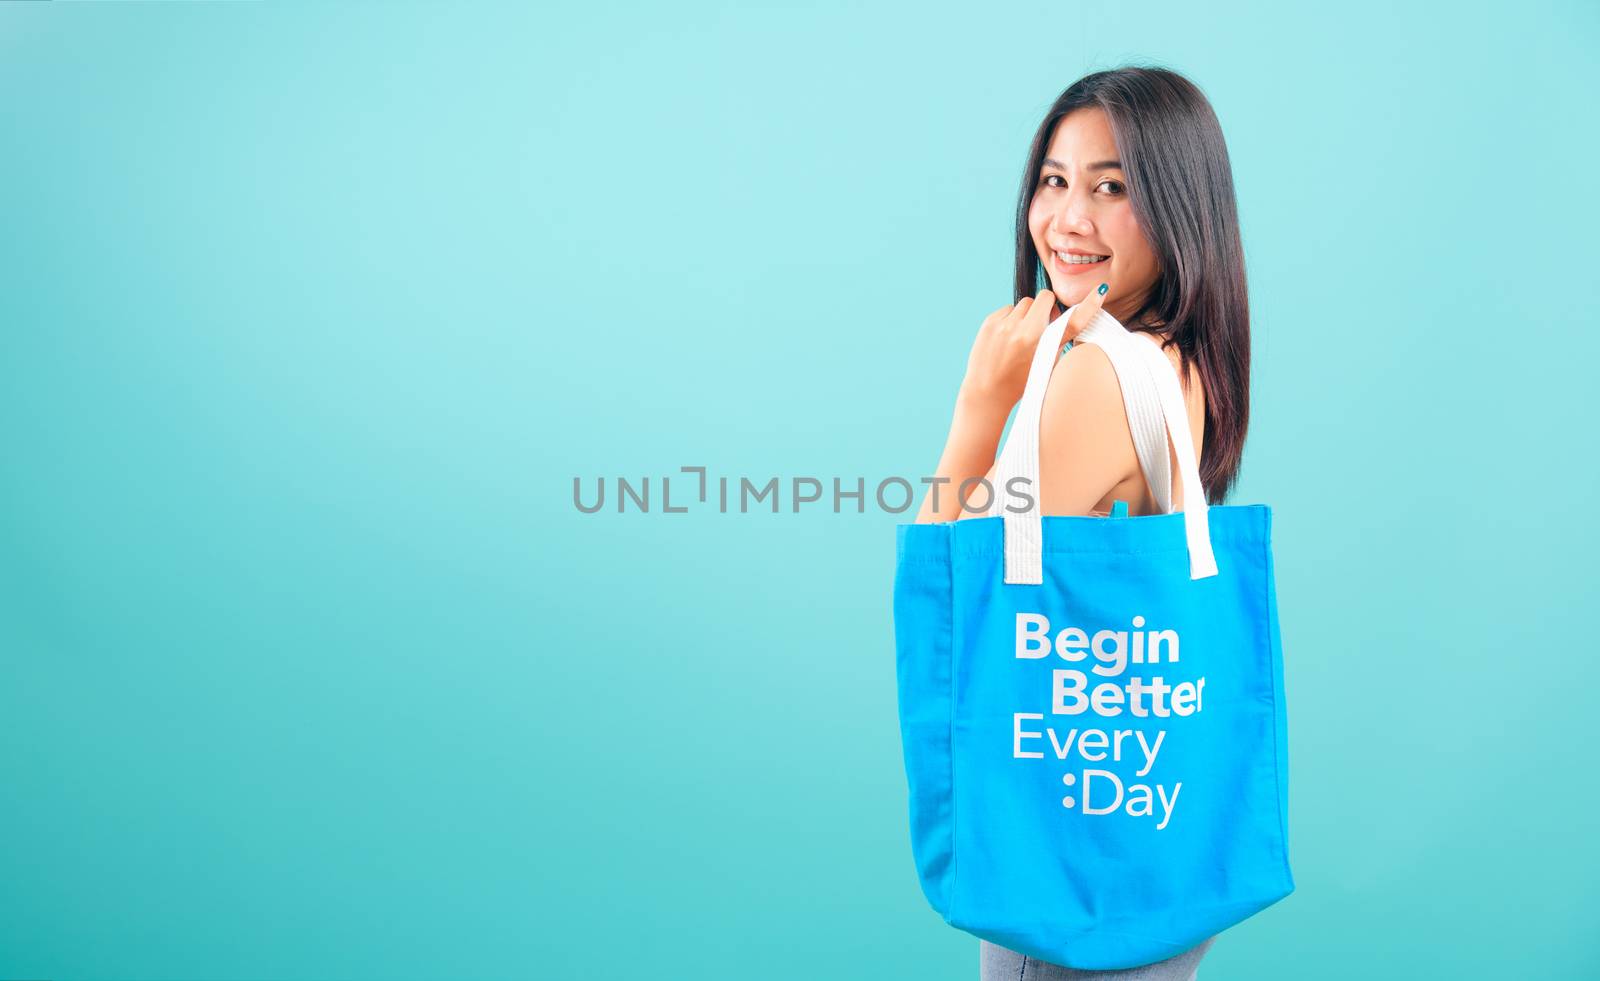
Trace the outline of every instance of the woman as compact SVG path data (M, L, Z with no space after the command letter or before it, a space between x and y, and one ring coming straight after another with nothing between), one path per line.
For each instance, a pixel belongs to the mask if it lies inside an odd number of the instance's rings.
M1021 396L1034 350L1047 324L1076 303L1064 337L1074 338L1101 308L1168 355L1180 377L1208 503L1221 504L1235 482L1248 422L1249 326L1246 282L1229 157L1217 118L1200 89L1177 73L1158 68L1127 67L1088 75L1068 87L1050 108L1032 141L1018 208L1014 302L985 318L970 353L945 448L917 521L947 521L985 513L989 493L975 489L978 477L990 477L1004 423ZM1156 497L1140 467L1114 368L1098 344L1069 346L1050 378L1041 413L1039 505L1045 515L1105 515L1119 499L1136 515L1159 513ZM1182 981L1195 977L1198 963L1215 938L1209 938L1189 951L1151 965L1116 971L1084 971L1040 961L982 940L982 978ZM1173 510L1182 508L1181 482L1172 482ZM970 503L953 491L969 480ZM1169 445L1172 473L1179 472L1176 451Z

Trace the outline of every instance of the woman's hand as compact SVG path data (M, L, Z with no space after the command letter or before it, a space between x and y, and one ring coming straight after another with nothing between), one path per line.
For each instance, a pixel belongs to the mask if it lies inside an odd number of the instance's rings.
M1056 315L1057 300L1051 290L1043 289L1037 295L997 309L983 321L970 353L966 375L961 386L958 402L984 412L1008 414L1023 393L1033 358L1043 332ZM1083 330L1100 310L1105 288L1103 283L1102 288L1091 292L1074 310L1063 335L1063 345Z
M1013 305L1004 306L985 319L970 354L967 374L962 384L947 441L916 522L921 523L952 521L969 512L962 490L967 481L989 475L995 462L999 439L1010 412L1023 393L1035 350L1046 326L1053 320L1057 300L1048 288ZM1063 343L1077 336L1100 311L1105 286L1092 293L1076 307L1063 333ZM982 490L967 488L982 503Z

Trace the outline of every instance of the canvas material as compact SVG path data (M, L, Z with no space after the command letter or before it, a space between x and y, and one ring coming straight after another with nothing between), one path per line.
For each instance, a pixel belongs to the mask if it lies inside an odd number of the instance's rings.
M950 925L1031 956L1071 967L1102 970L1144 965L1181 952L1293 892L1287 828L1287 733L1269 507L1255 504L1208 507L1203 548L1196 549L1189 514L1182 511L1114 520L1084 516L1039 517L1037 583L1005 582L1011 528L1003 515L898 527L894 602L898 693L913 856L924 895ZM1194 693L1181 716L1170 689L1186 683ZM1136 663L1132 650L1149 642L1162 660ZM1161 717L1149 689L1159 677L1167 689ZM1092 699L1100 685L1121 690L1121 703ZM1176 385L1176 372L1154 345L1134 339L1158 358ZM1196 577L1195 555L1209 556L1215 571ZM1121 373L1156 362L1113 358ZM1135 714L1130 689L1137 677L1143 717ZM1042 657L1039 619L1049 625ZM1127 386L1147 398L1153 386ZM1175 435L1169 414L1162 431ZM1165 416L1169 400L1154 398Z

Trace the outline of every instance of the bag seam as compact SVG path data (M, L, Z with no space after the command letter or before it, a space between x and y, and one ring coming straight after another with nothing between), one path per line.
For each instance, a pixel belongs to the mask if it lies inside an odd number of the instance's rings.
M1124 929L1107 929L1097 926L1080 930L1063 931L1067 936L1074 937L1088 936L1117 938L1157 944L1175 949L1175 953L1185 952L1205 940L1186 943L1154 935L1131 932ZM1231 915L1233 910L1246 909L1263 909L1270 905L1257 898L1238 902L1226 903L1213 903L1202 905L1199 910L1213 914Z
M1285 666L1281 648L1281 629L1272 593L1275 580L1275 572L1269 531L1263 545L1266 574L1263 581L1266 592L1269 639L1268 655L1274 662L1271 666L1278 690L1274 692L1274 715L1272 727L1275 759L1274 776L1274 804L1279 817L1280 857L1286 881L1293 881L1288 861L1288 833L1284 802L1285 798L1283 778L1288 762L1279 739L1278 713L1284 714L1286 727L1286 706L1282 703L1286 698Z
M955 915L959 866L957 847L958 796L955 779L954 721L956 702L957 656L961 605L957 600L954 589L955 579L954 571L955 555L953 535L946 539L950 547L949 560L945 565L948 576L948 594L950 598L951 624L947 664L949 675L949 696L947 700L947 758L949 762L950 812L950 892L945 917L947 923L952 921Z

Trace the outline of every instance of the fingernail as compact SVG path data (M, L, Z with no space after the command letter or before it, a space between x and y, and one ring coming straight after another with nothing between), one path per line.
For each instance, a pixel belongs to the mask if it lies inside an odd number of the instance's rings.
M1104 296L1108 289L1108 283L1101 283L1097 291L1099 295Z

